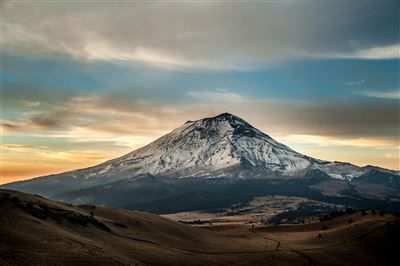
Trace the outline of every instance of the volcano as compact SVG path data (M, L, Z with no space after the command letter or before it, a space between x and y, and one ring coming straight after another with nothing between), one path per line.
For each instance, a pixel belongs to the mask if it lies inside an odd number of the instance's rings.
M335 198L348 199L353 206L355 197L359 202L363 197L375 205L385 201L394 202L400 197L400 172L373 166L360 167L349 163L320 160L307 156L295 151L254 127L241 118L228 113L224 113L217 116L193 121L188 121L180 127L145 146L123 156L103 163L96 166L4 185L2 187L40 195L73 203L87 203L102 204L128 208L143 208L151 211L160 212L186 210L218 207L249 199L255 196L273 193L277 194L326 197L332 189L336 192Z

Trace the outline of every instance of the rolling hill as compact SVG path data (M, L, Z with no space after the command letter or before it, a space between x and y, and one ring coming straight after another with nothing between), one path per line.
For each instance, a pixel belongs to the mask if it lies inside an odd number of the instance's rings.
M398 218L388 214L357 213L347 214L322 222L314 222L296 225L277 225L273 226L244 224L214 225L195 227L172 221L149 213L89 205L76 206L50 200L37 196L9 190L0 190L0 265L86 265L90 264L103 265L397 265L400 234L400 226Z

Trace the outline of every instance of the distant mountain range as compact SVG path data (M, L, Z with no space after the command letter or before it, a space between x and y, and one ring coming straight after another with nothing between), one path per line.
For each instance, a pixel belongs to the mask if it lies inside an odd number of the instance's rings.
M240 118L228 113L224 113L217 116L189 122L145 146L123 156L103 163L96 166L4 185L1 187L40 195L68 202L112 205L118 207L142 209L160 213L188 210L209 209L225 207L238 202L245 202L256 196L276 194L294 196L300 196L357 207L381 207L391 211L400 211L400 172L373 166L358 167L349 163L324 161L301 154L280 143Z

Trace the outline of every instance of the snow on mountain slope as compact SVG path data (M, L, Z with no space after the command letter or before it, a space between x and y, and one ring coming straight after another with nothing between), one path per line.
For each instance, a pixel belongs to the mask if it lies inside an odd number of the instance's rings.
M296 171L304 169L312 164L313 159L298 153L284 145L277 142L267 135L256 129L243 120L230 114L225 113L215 117L194 121L189 121L182 126L144 147L133 152L104 164L101 171L114 172L130 171L134 175L147 173L152 174L162 174L176 172L184 170L188 172L198 172L200 176L205 171L214 171L230 167L240 166L287 175L296 173Z
M351 180L358 177L371 170L367 167L359 167L351 164L338 162L331 162L315 159L301 154L278 142L238 117L228 113L224 113L217 116L194 121L189 121L180 127L141 148L123 156L92 167L50 176L37 178L21 184L29 186L33 183L39 187L41 183L52 184L49 191L60 184L64 184L71 189L87 187L104 184L148 174L183 178L188 177L210 178L224 176L235 176L241 178L256 176L261 177L274 176L303 177L313 171L318 171L333 178L345 180ZM393 174L398 175L395 171L386 170ZM78 179L85 182L76 182Z

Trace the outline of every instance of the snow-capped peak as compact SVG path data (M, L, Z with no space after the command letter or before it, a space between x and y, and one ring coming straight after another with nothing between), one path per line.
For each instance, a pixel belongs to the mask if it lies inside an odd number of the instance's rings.
M168 174L182 172L182 176L188 175L193 176L202 175L206 172L211 172L233 167L279 175L293 175L312 165L315 160L294 151L252 126L243 119L228 113L224 113L217 116L188 122L178 128L156 140L148 145L119 158L113 160L101 165L101 174L115 172L113 173L129 172L131 176L142 174Z

